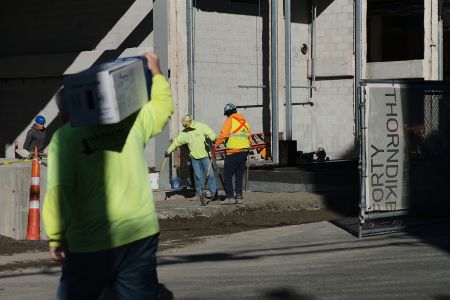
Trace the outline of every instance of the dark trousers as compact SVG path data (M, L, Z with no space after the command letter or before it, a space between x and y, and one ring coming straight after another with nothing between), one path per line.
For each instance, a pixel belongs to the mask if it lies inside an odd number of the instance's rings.
M158 244L159 234L134 242L115 248L101 251L82 253L69 253L64 261L60 283L58 290L57 299L62 300L73 299L82 300L98 299L107 286L114 293L117 299L157 299L158 282L156 268L156 252Z
M224 186L227 198L233 198L234 196L232 180L233 176L235 177L235 187L234 192L235 190L236 195L242 195L242 189L243 177L245 169L248 152L244 151L245 152L240 152L228 155L225 156L224 165L223 177L224 181Z

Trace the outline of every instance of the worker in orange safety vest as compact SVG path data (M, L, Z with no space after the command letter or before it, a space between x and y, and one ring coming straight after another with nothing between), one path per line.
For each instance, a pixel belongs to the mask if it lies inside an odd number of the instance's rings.
M223 172L224 186L226 194L226 199L220 202L221 205L234 204L242 204L243 202L242 190L244 173L249 149L252 143L251 134L249 125L242 115L237 113L237 109L235 105L231 103L227 103L224 108L224 114L227 118L222 127L220 134L215 143L215 148L218 148L220 144L225 143L226 153L224 161L224 168ZM233 189L232 179L235 175L235 188Z

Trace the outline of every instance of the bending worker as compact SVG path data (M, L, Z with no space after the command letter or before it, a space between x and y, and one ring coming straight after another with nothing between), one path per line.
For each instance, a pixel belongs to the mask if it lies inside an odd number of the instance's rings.
M210 127L203 123L196 121L194 121L192 115L185 115L182 119L183 131L179 133L167 150L164 156L168 157L175 149L184 145L188 146L190 153L191 162L193 167L195 178L195 186L196 194L202 201L203 197L203 191L205 183L205 179L204 174L207 173L210 164L209 147L206 139L213 141L216 139L216 135ZM210 170L208 177L208 186L212 195L211 200L219 200L215 176L215 171Z
M57 299L99 299L106 286L120 299L157 299L158 283L156 264L156 254L160 229L149 183L147 165L144 154L144 148L150 139L162 131L173 111L173 102L169 84L161 73L158 56L148 52L143 54L152 73L151 100L138 111L118 123L102 126L71 127L69 123L57 130L51 139L48 155L48 182L43 211L43 218L46 233L50 240L49 247L50 255L54 260L63 262L62 273L59 285ZM65 110L64 105L60 105L59 110Z
M242 190L243 180L243 176L247 159L248 151L252 143L251 136L250 127L249 125L242 115L237 113L237 109L235 105L231 103L225 105L224 110L224 114L227 118L224 123L219 136L216 141L215 148L218 148L220 144L225 142L226 154L224 161L224 168L223 172L224 186L226 194L226 199L220 203L222 204L242 204L243 202ZM233 190L232 177L235 176L235 189Z

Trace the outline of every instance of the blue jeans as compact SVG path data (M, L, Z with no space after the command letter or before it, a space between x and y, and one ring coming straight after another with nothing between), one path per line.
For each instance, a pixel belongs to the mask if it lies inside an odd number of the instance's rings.
M84 299L82 300L98 299L107 286L115 295L117 299L157 299L158 285L158 281L156 267L156 252L158 244L159 234L131 243L111 249L101 251L81 253L68 253L63 265L61 278L57 294L57 300Z
M209 166L211 161L209 157L206 157L201 159L197 159L191 158L193 168L195 177L195 186L196 194L199 195L204 188L205 182L205 175L208 171ZM215 179L215 172L212 165L208 177L208 186L212 196L214 196L217 191L217 187Z
M248 152L244 150L243 152L239 152L225 156L224 163L223 177L224 182L224 186L227 198L234 198L234 191L236 195L242 195L243 176L245 170ZM232 181L233 175L235 180L235 188L233 191L233 186Z

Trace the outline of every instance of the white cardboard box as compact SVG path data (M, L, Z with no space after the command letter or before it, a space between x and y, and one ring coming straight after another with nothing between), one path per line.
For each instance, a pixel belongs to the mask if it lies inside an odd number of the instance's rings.
M139 59L118 61L102 64L73 75L67 76L64 80L64 88L70 116L70 121L72 126L87 126L118 123L139 109L149 100L145 70L143 61Z

